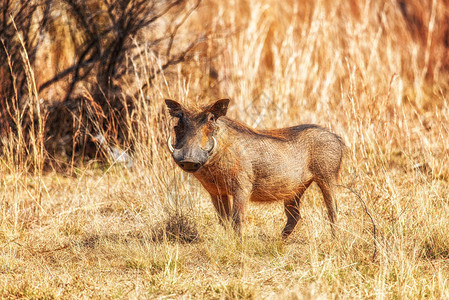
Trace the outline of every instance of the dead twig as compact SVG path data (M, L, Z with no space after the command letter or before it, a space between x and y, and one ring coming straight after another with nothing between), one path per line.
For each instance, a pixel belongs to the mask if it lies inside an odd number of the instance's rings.
M345 188L355 195L362 205L366 214L368 215L371 221L373 228L374 252L373 250L372 261L375 261L377 254L377 227L373 217L369 211L365 201L362 198L359 193L355 191L352 187L344 185L337 185L337 186Z

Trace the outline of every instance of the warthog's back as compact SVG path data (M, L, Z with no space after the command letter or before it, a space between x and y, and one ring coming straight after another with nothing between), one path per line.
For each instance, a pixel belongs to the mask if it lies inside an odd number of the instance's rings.
M343 144L338 136L316 125L302 125L293 127L271 130L256 130L225 117L219 120L229 129L221 135L221 145L229 145L222 148L228 153L222 156L223 161L217 166L224 176L235 176L234 166L239 166L239 175L237 181L250 181L252 186L251 201L277 201L290 198L294 195L317 176L335 176L338 172L342 157ZM210 165L209 169L214 167Z

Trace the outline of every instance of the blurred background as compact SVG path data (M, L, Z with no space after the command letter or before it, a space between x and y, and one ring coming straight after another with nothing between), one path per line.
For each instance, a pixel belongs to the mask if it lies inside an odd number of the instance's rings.
M42 143L41 160L58 161L60 166L96 157L90 136L105 134L107 139L131 148L148 133L140 121L152 119L152 125L163 126L162 99L171 97L194 104L212 101L219 97L230 97L233 101L233 116L245 121L250 117L260 127L284 126L297 123L314 122L335 128L341 134L351 136L348 114L364 128L387 135L385 142L404 144L405 121L417 121L426 131L436 121L435 113L448 106L445 100L448 84L449 14L447 1L358 1L268 1L171 1L41 0L37 1L3 0L0 18L0 58L1 102L0 117L2 142L16 140L29 155L41 147L32 147L29 143ZM352 112L344 111L349 101Z

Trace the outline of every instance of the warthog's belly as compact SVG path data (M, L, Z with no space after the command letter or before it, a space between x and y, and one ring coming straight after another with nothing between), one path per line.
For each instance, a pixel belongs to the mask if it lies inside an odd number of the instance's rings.
M269 202L290 200L300 193L304 191L310 184L311 179L303 183L297 182L290 182L286 180L282 182L271 182L267 184L263 185L255 184L252 192L250 198L251 201L260 202Z

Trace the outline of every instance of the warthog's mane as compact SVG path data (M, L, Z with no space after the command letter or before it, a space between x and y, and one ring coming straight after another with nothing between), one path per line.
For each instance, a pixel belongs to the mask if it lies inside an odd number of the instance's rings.
M220 118L225 122L225 124L237 132L249 134L257 137L275 139L275 140L288 141L299 133L311 129L318 129L323 130L333 135L343 144L341 137L318 125L312 124L304 124L290 127L275 129L270 129L264 130L252 128L248 126L241 122L231 119L227 117Z

